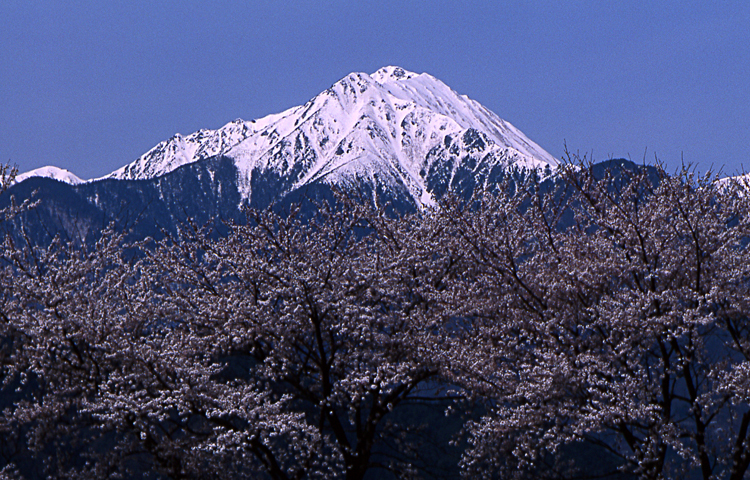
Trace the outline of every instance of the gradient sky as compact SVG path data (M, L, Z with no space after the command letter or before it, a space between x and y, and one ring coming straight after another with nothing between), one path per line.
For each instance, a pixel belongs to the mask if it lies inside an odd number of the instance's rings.
M276 1L3 0L0 6L0 161L17 164L21 172L49 164L65 168L86 179L103 175L131 161L174 133L188 134L201 128L218 128L235 118L254 119L303 103L352 71L373 72L384 65L398 65L415 72L428 72L507 119L554 156L562 157L565 143L571 151L590 154L594 160L623 157L652 163L656 155L672 171L684 163L734 174L750 166L750 1L473 1L362 0Z

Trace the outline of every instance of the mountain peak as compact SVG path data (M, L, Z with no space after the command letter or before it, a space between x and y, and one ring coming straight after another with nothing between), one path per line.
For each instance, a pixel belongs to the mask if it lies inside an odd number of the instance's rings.
M373 79L381 83L387 79L393 79L398 80L405 79L409 79L418 75L418 74L406 70L400 67L396 66L387 66L380 69L371 75Z
M556 160L514 127L477 102L457 93L432 75L411 72L397 66L386 66L371 74L356 72L349 74L303 105L249 122L237 119L216 130L203 130L184 136L178 134L159 144L134 162L107 176L122 179L143 179L161 176L183 165L220 155L232 158L238 170L237 184L242 198L247 199L270 186L259 183L261 178L273 178L280 195L316 182L356 185L369 184L373 192L378 189L397 190L412 198L417 205L430 204L439 178L449 184L468 169L480 177L497 168L538 169L557 166Z
M51 178L72 185L76 185L84 182L85 181L68 170L52 166L45 166L24 173L19 175L15 178L15 182L19 183L29 178L36 177Z

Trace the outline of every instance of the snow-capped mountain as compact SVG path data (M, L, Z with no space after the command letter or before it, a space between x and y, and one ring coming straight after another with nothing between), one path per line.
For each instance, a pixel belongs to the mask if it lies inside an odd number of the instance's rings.
M68 170L52 166L45 166L24 173L19 175L15 178L15 182L18 183L28 178L35 177L51 178L71 185L77 185L84 182L83 180Z
M110 223L129 230L132 238L158 237L166 231L176 235L185 221L225 228L225 221L244 221L243 204L262 209L272 206L283 211L295 204L312 214L320 200L335 201L334 189L353 192L360 198L371 198L397 211L414 211L430 205L447 193L468 196L478 187L498 188L506 176L522 176L532 170L553 180L557 161L524 134L475 101L458 94L429 74L416 74L397 67L386 67L372 74L351 73L303 105L253 121L236 120L216 130L202 130L186 136L176 135L156 146L134 162L102 178L84 181L67 171L50 166L20 175L17 182L0 195L0 208L34 198L38 206L14 219L20 231L30 232L36 242L43 245L56 236L90 243Z
M407 195L418 205L432 204L436 191L450 189L460 171L486 180L493 169L530 169L555 168L557 161L517 129L477 102L455 92L439 80L425 73L416 74L397 67L385 67L372 74L352 73L303 105L253 121L236 120L217 130L202 130L186 136L177 135L159 144L134 162L104 177L118 179L146 179L162 176L186 164L220 155L233 159L238 171L237 187L243 200L253 198L255 189L266 187L270 178L280 196L313 183L375 186L384 191Z

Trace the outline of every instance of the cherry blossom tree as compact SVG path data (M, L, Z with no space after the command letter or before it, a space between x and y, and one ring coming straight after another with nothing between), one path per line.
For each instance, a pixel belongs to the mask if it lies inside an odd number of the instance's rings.
M296 211L286 216L250 211L247 225L235 225L223 239L194 227L185 229L180 239L124 245L124 236L109 229L91 249L57 241L48 247L15 248L4 252L6 274L5 336L16 338L5 363L5 385L23 394L3 414L0 428L24 442L35 458L44 459L31 474L89 478L156 474L170 478L235 478L261 474L271 478L362 478L370 470L380 468L405 476L415 475L421 466L412 449L421 425L393 414L418 403L431 402L442 406L451 401L439 346L445 337L436 293L457 262L432 254L440 235L424 228L418 219L393 219L362 205L333 210L323 205L316 217L302 221Z
M328 477L339 469L346 478L362 478L367 470L376 466L408 473L409 462L387 462L385 450L375 448L385 441L399 444L410 435L406 426L388 422L391 413L412 398L437 399L443 394L435 393L442 371L441 355L436 347L442 338L441 315L432 297L454 265L451 260L434 256L431 244L439 240L431 230L424 230L418 220L391 219L352 204L344 209L330 210L324 205L316 219L301 221L294 212L284 218L269 212L253 213L247 225L236 227L232 235L215 242L184 241L158 251L150 263L159 270L147 276L167 275L157 285L176 285L157 298L161 316L191 326L194 349L247 367L251 381L280 398L292 398L290 408L306 418L306 427L314 429L319 445L314 462Z
M454 304L454 316L470 319L471 340L454 354L465 366L458 380L488 399L488 415L469 425L470 439L463 465L469 477L499 470L509 477L574 474L566 463L565 446L591 444L620 459L620 470L644 478L744 478L750 459L747 359L748 349L750 204L746 190L734 182L717 182L711 176L697 177L687 169L671 177L658 167L597 173L594 166L566 167L558 194L543 194L540 183L531 181L515 194L484 199L478 211L448 211L458 234L455 239L473 258L472 280L454 284L449 302Z

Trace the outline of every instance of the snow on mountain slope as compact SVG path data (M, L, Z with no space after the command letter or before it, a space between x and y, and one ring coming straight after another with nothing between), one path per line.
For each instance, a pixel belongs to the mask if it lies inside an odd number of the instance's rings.
M41 177L55 179L72 185L76 185L84 182L84 180L67 170L52 166L44 166L19 175L14 179L18 183L32 177Z
M130 179L142 179L158 177L186 164L217 155L224 154L230 148L254 132L248 127L248 123L238 119L217 130L202 129L187 136L176 134L171 138L161 142L134 162L123 167L103 178Z
M469 166L476 174L497 167L524 169L555 168L557 161L517 129L475 101L458 94L429 74L416 74L397 67L385 67L372 74L352 73L303 105L250 122L236 120L215 131L203 130L184 137L177 135L161 143L132 163L110 174L107 178L142 179L160 176L186 164L217 155L224 155L233 159L238 169L238 185L243 198L250 198L259 183L272 177L282 194L314 182L360 185L364 182L409 194L417 204L431 204L433 199L431 179L439 172L441 180L450 183L459 169Z

